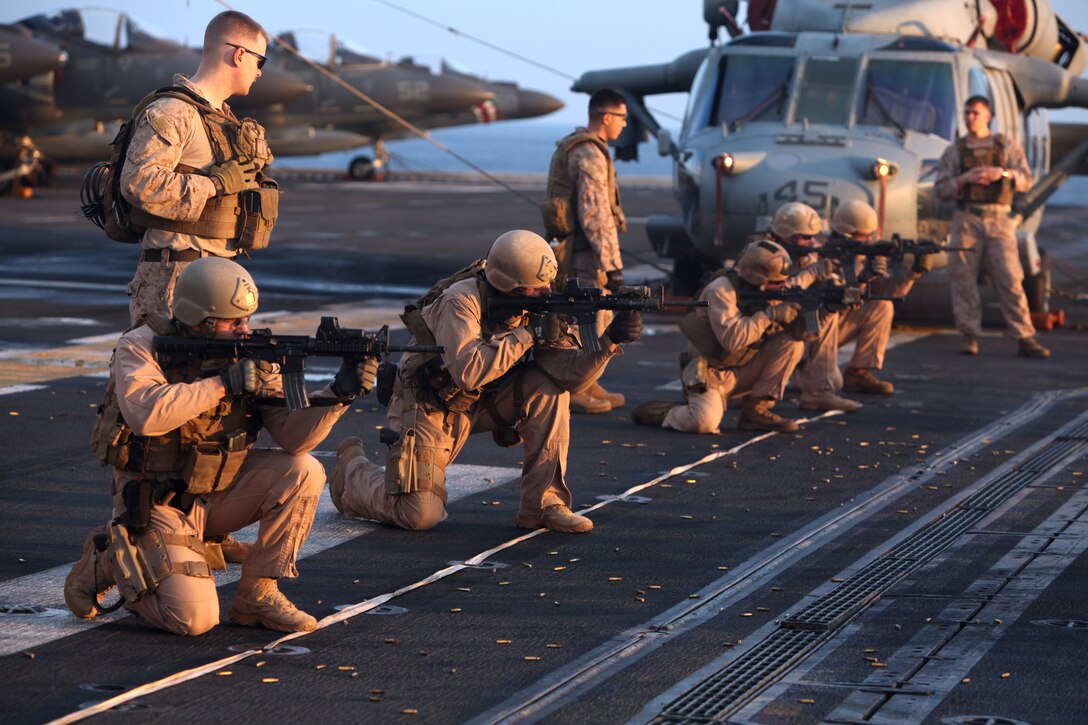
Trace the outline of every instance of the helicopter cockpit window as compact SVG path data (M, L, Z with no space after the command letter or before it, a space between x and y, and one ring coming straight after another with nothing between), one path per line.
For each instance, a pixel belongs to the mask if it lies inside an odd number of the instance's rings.
M869 64L859 98L856 117L858 125L892 126L902 133L907 130L934 135L951 140L957 130L957 111L954 85L951 66L947 63L872 59Z
M857 73L858 59L848 57L811 57L805 64L803 75L799 82L799 93L795 121L800 122L806 120L810 123L819 124L844 124L848 121L852 90Z
M709 125L727 124L734 127L740 123L759 121L783 121L794 62L793 58L785 56L730 55L723 58L715 103L709 119Z

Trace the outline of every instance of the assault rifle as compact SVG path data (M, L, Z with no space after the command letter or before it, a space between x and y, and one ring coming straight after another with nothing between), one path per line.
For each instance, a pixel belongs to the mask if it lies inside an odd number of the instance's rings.
M903 297L873 295L868 290L857 286L822 284L805 289L793 287L785 287L774 289L757 289L751 288L738 290L738 307L747 315L749 311L765 306L767 302L776 301L797 305L804 314L806 330L810 335L818 335L820 322L819 313L821 309L834 312L860 305L867 301L876 300L903 301Z
M281 369L286 406L289 411L309 407L309 402L304 386L305 359L309 356L349 358L361 358L387 355L393 352L443 353L443 346L399 346L389 344L387 325L375 333L368 333L360 329L341 328L336 317L322 317L314 337L294 335L278 335L266 328L253 330L249 337L231 340L206 338L190 338L166 336L154 336L153 349L160 361L167 365L184 360L197 359L236 359L247 358L278 364Z
M901 269L904 255L925 255L955 251L975 251L971 248L943 246L929 239L903 239L896 233L888 240L875 241L867 243L833 235L821 247L786 247L791 256L795 254L802 255L810 253L839 262L847 285L854 286L859 285L854 262L859 257L887 257L893 264Z
M579 326L579 338L584 350L592 353L600 350L596 329L597 310L631 311L660 310L670 307L708 307L707 301L679 301L665 300L663 286L653 291L647 286L623 286L614 294L605 295L599 287L582 287L580 279L570 277L562 290L538 297L504 296L488 298L488 310L493 319L505 318L523 311L532 314L543 314L552 313L565 316Z

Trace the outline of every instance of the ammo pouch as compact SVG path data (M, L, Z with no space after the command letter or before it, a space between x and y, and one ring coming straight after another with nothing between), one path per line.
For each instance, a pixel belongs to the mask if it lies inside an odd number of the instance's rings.
M109 404L100 406L98 415L91 433L91 446L95 456L102 466L110 465L123 470L129 462L130 443L133 437L133 433L122 418L115 398Z
M571 206L570 199L562 197L553 197L545 200L541 205L541 215L547 238L552 239L563 239L574 234L576 224L575 213Z
M248 250L259 250L267 248L278 214L279 189L275 182L266 178L262 183L271 185L242 191L239 199L241 216L237 244L238 248Z
M392 446L388 452L385 472L386 490L387 494L400 494L431 490L446 501L445 480L445 473L443 469L435 465L435 454L433 450L421 449L416 447L416 431L410 428L402 433L397 443Z
M248 453L245 431L232 435L225 445L212 441L197 443L191 446L180 476L186 483L185 493L199 495L227 489L232 485Z
M702 355L698 355L691 358L683 368L681 380L684 390L690 394L699 394L707 392L709 379L707 358Z

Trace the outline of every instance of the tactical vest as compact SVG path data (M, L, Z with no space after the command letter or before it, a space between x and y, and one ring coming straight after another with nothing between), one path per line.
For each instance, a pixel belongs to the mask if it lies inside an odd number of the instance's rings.
M679 328L697 350L705 357L710 366L721 369L741 367L751 361L758 353L763 343L763 337L743 349L726 352L714 332L708 314L698 314L699 309L692 309L678 323ZM717 272L696 295L696 299L702 299L702 295L708 285L721 277L726 277L735 290L739 292L743 285L751 286L742 279L734 269ZM746 316L752 314L755 310L748 311L740 310Z
M111 374L92 434L92 449L100 462L137 475L152 482L158 499L169 491L202 494L226 490L232 485L262 426L262 421L252 402L244 398L225 397L214 407L162 436L139 436L125 423L117 401L114 378ZM219 374L225 361L187 360L162 369L168 384L189 383ZM162 316L153 316L147 323L157 335L176 336L181 332L172 321Z
M416 396L454 412L466 412L481 397L482 391L467 391L459 388L443 365L441 354L412 353L407 356L400 369L400 382L409 384ZM407 305L400 317L408 330L417 342L424 345L436 345L435 339L422 314L423 309L437 301L444 291L463 279L476 278L484 314L481 323L483 338L489 339L494 331L487 317L487 299L492 291L484 276L486 259L478 259L468 266L439 281L426 293L414 302Z
M1002 134L995 134L991 145L972 148L967 145L967 137L960 137L957 141L957 151L960 163L960 174L978 166L992 166L1006 168L1008 164L1007 142ZM1013 185L1011 177L989 184L964 184L960 189L959 202L969 204L990 204L1011 205L1013 198Z
M237 240L239 247L246 249L261 249L267 246L269 237L278 215L278 187L269 179L269 186L237 193L209 198L197 220L186 222L155 216L133 205L128 214L129 229L138 236L148 228L215 239ZM164 98L172 98L185 102L196 109L207 134L215 164L219 165L229 160L252 160L255 154L249 139L255 129L263 131L251 118L241 122L228 108L225 112L213 108L202 98L185 87L175 86L155 91L142 99L133 111L131 125L152 102ZM207 176L207 172L179 163L174 172ZM118 138L127 131L123 126Z
M545 199L540 208L547 238L561 240L574 235L584 241L585 236L578 219L577 210L576 185L568 172L568 161L570 150L583 143L591 143L599 149L607 161L609 195L612 215L618 231L627 232L626 220L622 209L615 168L606 142L597 135L584 128L579 128L558 142L550 164Z

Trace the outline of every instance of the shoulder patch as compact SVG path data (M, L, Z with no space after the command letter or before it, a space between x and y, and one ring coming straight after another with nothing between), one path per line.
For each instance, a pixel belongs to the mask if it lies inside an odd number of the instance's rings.
M148 123L167 143L173 144L179 141L181 137L179 125L188 125L191 115L197 112L190 104L176 99L168 98L158 100L149 105L145 111L145 117Z

